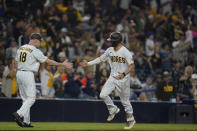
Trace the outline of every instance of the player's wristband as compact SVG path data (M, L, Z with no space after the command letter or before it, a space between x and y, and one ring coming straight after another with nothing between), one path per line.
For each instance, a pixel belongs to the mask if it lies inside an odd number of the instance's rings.
M126 76L125 72L121 73L125 76L124 77Z

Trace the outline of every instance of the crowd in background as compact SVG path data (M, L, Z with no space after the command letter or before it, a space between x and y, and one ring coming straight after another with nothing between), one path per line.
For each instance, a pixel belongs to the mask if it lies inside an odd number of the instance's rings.
M19 96L16 80L16 70L13 61L16 55L16 51L20 46L28 43L30 34L34 32L41 33L43 39L40 49L46 56L57 61L61 62L67 59L74 63L74 70L66 70L61 67L56 68L42 64L38 73L35 73L37 83L41 83L41 87L37 92L37 97L52 98L69 98L92 99L99 99L99 94L110 73L110 69L108 63L102 63L98 65L88 67L84 69L79 66L79 62L83 60L89 61L101 55L111 44L105 41L111 32L117 31L122 33L124 45L133 53L135 64L135 71L131 72L131 100L150 101L180 101L186 99L193 99L197 98L197 30L197 1L193 0L64 0L44 0L40 1L10 0L0 0L0 80L2 83L1 96L14 97ZM117 92L113 92L111 97L117 99Z

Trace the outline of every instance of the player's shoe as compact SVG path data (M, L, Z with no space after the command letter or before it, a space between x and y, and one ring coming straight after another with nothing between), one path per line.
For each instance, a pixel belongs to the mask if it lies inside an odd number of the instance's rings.
M114 113L109 115L107 119L108 122L112 121L114 119L115 115L119 113L120 111L120 109L118 107Z
M13 118L20 127L23 127L23 119L19 116L17 112L13 112L15 113L12 113L12 116Z
M124 128L125 130L129 130L133 127L136 122L135 120L131 121L128 121L126 126Z
M34 126L30 124L24 123L23 127L31 128L35 127Z

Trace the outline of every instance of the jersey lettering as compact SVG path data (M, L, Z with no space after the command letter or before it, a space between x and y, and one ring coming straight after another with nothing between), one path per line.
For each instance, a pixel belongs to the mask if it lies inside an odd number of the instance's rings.
M126 63L126 59L122 57L116 56L110 56L111 61L114 62L122 63Z
M25 47L20 47L20 50L24 50L30 52L30 54L33 50L29 48Z

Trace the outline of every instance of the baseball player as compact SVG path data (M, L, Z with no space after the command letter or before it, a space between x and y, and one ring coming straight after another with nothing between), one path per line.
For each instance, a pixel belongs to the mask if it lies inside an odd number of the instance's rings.
M106 121L112 121L117 113L119 113L120 109L115 105L114 104L112 100L109 96L112 92L113 90L117 90L118 93L122 104L124 107L127 114L127 125L123 128L126 129L130 129L134 126L135 122L135 120L133 114L133 110L129 100L130 92L130 78L129 80L130 74L129 76L130 71L134 70L134 61L131 54L128 49L123 46L121 42L122 42L122 37L121 33L117 32L112 32L110 36L106 41L111 42L112 46L107 49L104 53L104 54L94 60L89 62L85 61L84 61L79 64L83 67L85 67L89 66L103 62L107 60L110 65L111 69L110 77L109 78L106 82L100 93L100 97L105 103L106 104L109 111L109 116Z
M40 46L41 40L42 38L40 34L36 33L32 33L30 37L30 41L29 44L24 45L20 47L17 51L17 54L15 59L18 67L17 68L17 73L16 75L17 81L19 88L20 95L22 99L23 103L20 109L16 112L12 113L12 115L17 124L22 127L33 127L30 123L30 109L33 104L34 104L36 96L36 89L34 77L34 72L37 72L39 68L40 63L47 63L48 65L61 66L62 66L69 69L72 68L72 63L65 61L63 63L59 63L53 60L48 59L39 49L36 49Z

